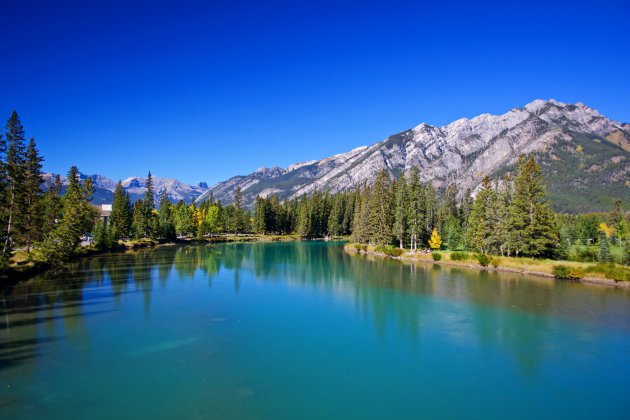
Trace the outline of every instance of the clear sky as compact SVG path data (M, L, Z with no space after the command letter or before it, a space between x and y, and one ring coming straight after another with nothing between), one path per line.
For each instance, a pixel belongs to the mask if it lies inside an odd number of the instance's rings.
M215 182L254 171L259 166L286 166L295 162L321 158L374 142L423 122L438 125L487 112L499 114L537 98L584 103L615 119L630 123L630 1L557 2L552 0L450 3L343 1L198 1L31 1L2 1L0 20L1 57L0 62L0 116L4 121L16 108L29 136L35 136L45 159L45 171L64 172L75 163L83 173L99 173L115 180L152 171L155 175L178 178L187 182Z

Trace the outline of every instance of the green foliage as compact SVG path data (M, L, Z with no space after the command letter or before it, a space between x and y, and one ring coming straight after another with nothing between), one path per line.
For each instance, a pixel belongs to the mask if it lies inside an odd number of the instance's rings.
M520 156L518 168L514 183L514 194L509 211L510 248L514 250L517 255L530 256L549 256L553 254L555 246L558 241L558 232L554 216L546 200L546 194L542 171L532 156Z
M625 240L625 244L622 259L622 264L630 266L630 238L629 238Z
M432 258L434 261L438 261L442 260L442 254L438 252L432 252Z
M478 254L475 254L475 258L481 266L486 267L490 264L490 258L488 255L484 254Z
M604 274L605 277L616 281L630 281L630 269L625 267L618 266L612 263L599 263L586 269L586 272L593 273L599 273Z
M469 254L466 252L452 252L450 255L450 259L454 261L465 261L469 259Z
M117 239L115 237L115 233L112 227L111 223L106 224L100 219L95 225L92 231L92 243L95 248L102 250L107 250L116 248L117 243Z
M598 261L602 263L611 263L613 260L606 235L604 232L601 232L600 237L600 245L598 257Z
M98 215L96 210L89 202L91 198L91 185L88 178L83 186L79 185L78 170L74 165L68 173L68 187L63 198L63 217L44 241L41 247L40 258L46 262L54 265L65 261L74 255L81 241L81 237L92 229L95 220Z
M397 247L395 247L391 245L380 245L375 247L375 251L378 252L383 253L388 256L397 257L401 256L404 252L403 250ZM367 246L365 246L366 251L367 250Z
M584 274L582 270L563 265L557 265L552 267L552 273L556 279L571 280L578 280L584 277Z
M117 239L122 239L130 237L133 219L133 208L128 194L124 192L121 181L119 181L116 186L113 199L112 210L110 217L110 221L114 233Z
M391 204L392 200L390 194L388 173L384 168L378 174L373 187L370 198L369 236L371 241L378 245L386 245L391 243L392 239L392 211Z
M501 259L498 257L492 257L490 260L490 266L491 264L495 269L499 267L501 263Z

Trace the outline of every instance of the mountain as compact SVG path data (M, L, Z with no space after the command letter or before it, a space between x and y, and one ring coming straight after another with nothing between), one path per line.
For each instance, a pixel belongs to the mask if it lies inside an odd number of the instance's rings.
M208 190L208 186L204 181L196 185L191 185L184 183L172 178L167 178L153 177L153 182L156 199L165 193L170 200L175 203L181 200L190 203ZM95 192L93 202L95 204L103 204L112 203L116 182L106 177L99 175L90 175L80 174L80 179L83 181L88 178L92 178ZM138 199L143 197L146 191L145 184L147 179L143 177L131 177L122 181L123 188L130 196L131 200L135 202ZM52 184L54 174L44 174L44 185L46 188ZM64 191L67 184L67 177L62 176L61 179L64 186Z
M260 168L252 174L234 177L214 185L199 196L200 201L212 195L226 203L232 201L236 187L241 187L244 203L253 203L256 196L278 195L281 199L298 197L318 190L343 191L372 180L381 169L385 168L392 178L416 166L425 182L432 181L439 191L451 183L458 185L461 193L468 188L474 190L485 176L497 177L512 170L520 154L533 153L543 169L548 183L549 199L557 211L579 212L607 210L615 198L622 198L626 204L630 203L630 125L617 122L603 116L597 111L581 103L567 104L553 100L536 100L521 108L513 109L502 115L483 114L471 119L462 118L440 128L424 123L414 128L401 132L370 146L359 147L347 152L323 159L294 164L286 168Z

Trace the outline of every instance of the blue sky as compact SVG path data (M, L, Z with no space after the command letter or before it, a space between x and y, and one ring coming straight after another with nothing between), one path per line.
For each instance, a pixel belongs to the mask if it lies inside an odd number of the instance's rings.
M422 122L437 125L486 112L501 113L537 98L584 103L617 120L630 122L630 4L626 1L596 2L472 2L467 6L460 3L307 1L215 2L105 1L41 2L23 1L3 2L0 29L3 54L0 64L0 117L7 119L13 109L18 110L29 136L35 136L45 159L45 171L64 172L75 163L84 173L98 173L116 179L153 172L156 176L175 177L192 184L201 181L212 183L265 166L286 166L295 162L321 158L372 143Z

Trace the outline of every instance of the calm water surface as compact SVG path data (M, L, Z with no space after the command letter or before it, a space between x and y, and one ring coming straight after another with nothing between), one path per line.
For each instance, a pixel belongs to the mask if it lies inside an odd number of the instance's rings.
M161 248L135 254L103 256L80 261L56 276L45 275L3 293L0 321L0 418L231 418L292 419L319 418L630 418L630 292L516 275L479 272L346 256L340 243L300 242L296 243L240 244Z

